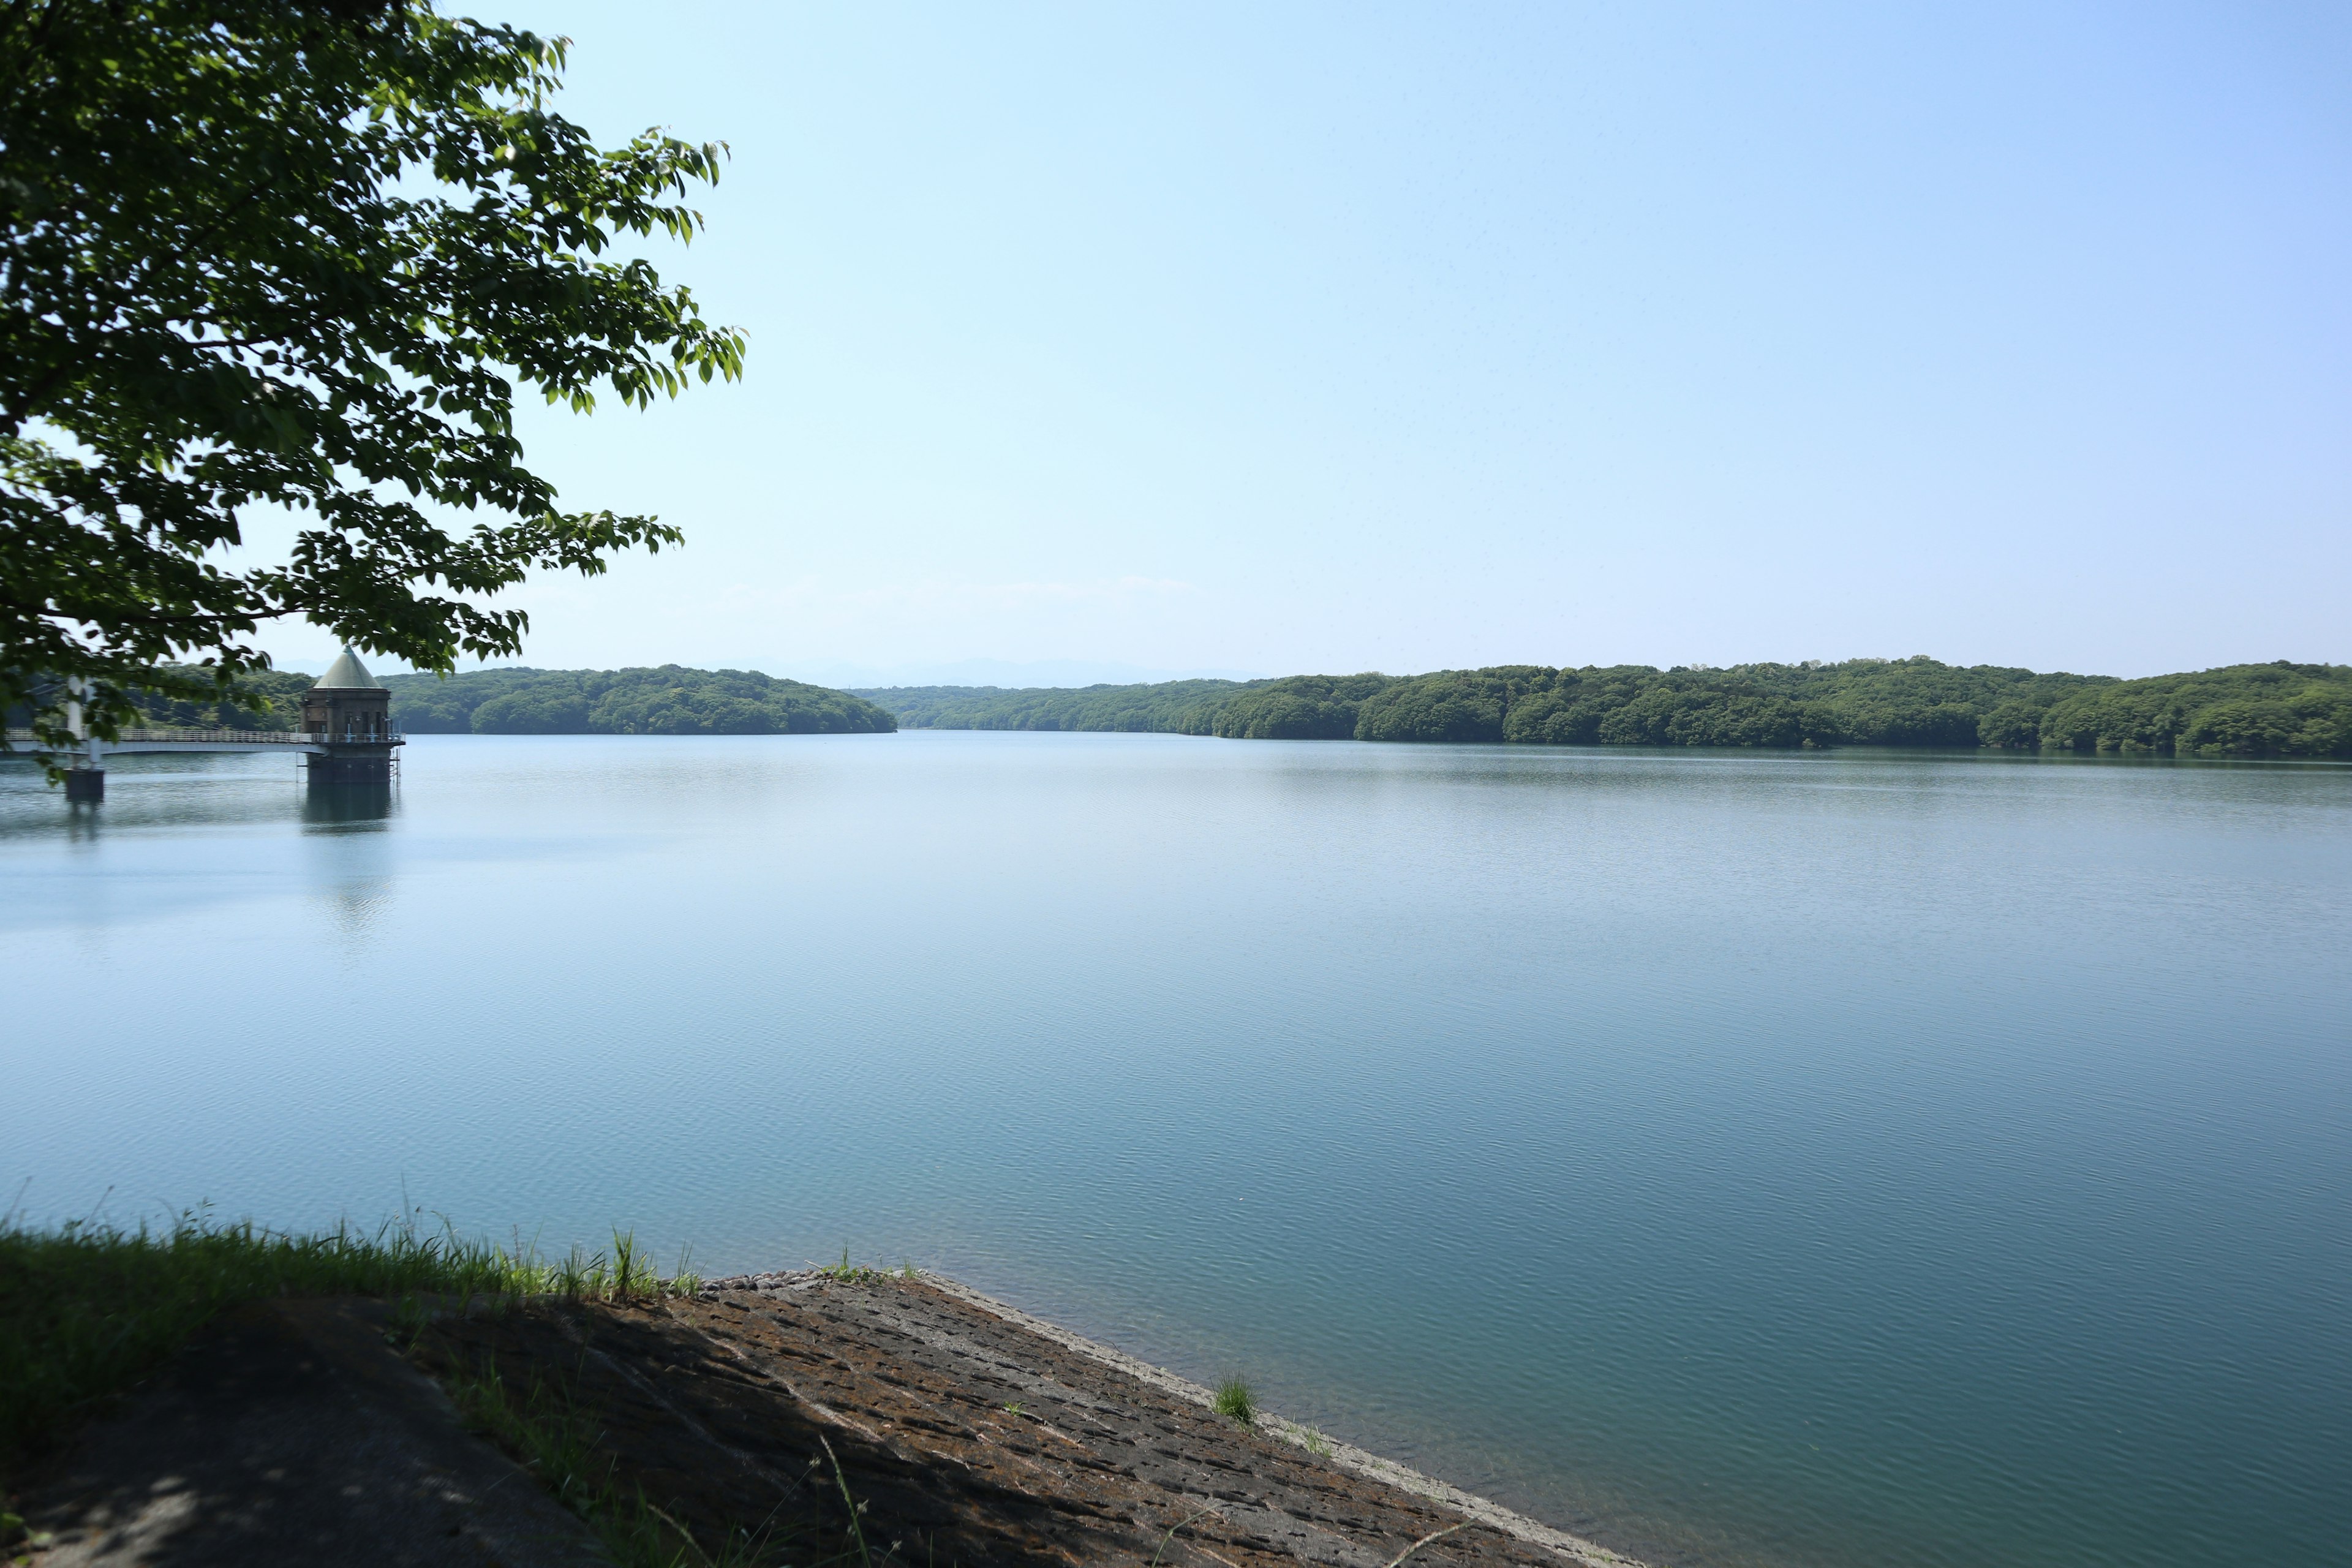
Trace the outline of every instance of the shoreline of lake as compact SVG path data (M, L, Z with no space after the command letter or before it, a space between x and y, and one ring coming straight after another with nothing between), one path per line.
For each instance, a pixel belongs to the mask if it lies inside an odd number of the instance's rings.
M1254 1427L1374 1481L1443 1503L1471 1520L1594 1568L1651 1568L1640 1561L1534 1519L1394 1460L1335 1438L1272 1411L1259 1410L1254 1414ZM1208 1387L1036 1316L948 1277L925 1271L919 1279L946 1295L1003 1319L1031 1334L1098 1362L1129 1377L1212 1410L1217 1394ZM781 1282L811 1278L806 1274L779 1274L711 1282L720 1288L763 1279Z

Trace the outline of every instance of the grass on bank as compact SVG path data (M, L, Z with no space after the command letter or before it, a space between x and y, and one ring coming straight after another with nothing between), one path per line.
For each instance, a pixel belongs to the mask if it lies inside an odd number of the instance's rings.
M1329 1458L1334 1452L1333 1441L1320 1429L1288 1421L1278 1421L1279 1428L1283 1436L1319 1458Z
M560 1260L548 1260L519 1237L511 1247L458 1236L446 1222L436 1233L409 1215L366 1234L341 1224L331 1232L304 1236L266 1230L248 1222L219 1225L202 1211L190 1211L165 1228L68 1222L54 1230L33 1230L13 1215L0 1216L0 1481L6 1480L112 1397L151 1373L215 1313L241 1302L278 1297L549 1295L596 1300L693 1290L700 1282L686 1271L665 1282L632 1234L615 1232L612 1250L585 1257L576 1247Z
M619 1568L761 1568L779 1562L785 1542L772 1516L757 1531L737 1531L709 1544L698 1539L683 1522L647 1497L642 1488L624 1489L615 1473L614 1460L602 1447L593 1415L578 1408L567 1394L541 1382L519 1392L505 1383L493 1365L477 1369L455 1368L444 1380L467 1425L493 1440L594 1531Z
M845 1283L871 1284L880 1283L890 1277L889 1272L880 1268L854 1264L851 1260L848 1247L845 1246L838 1263L816 1267L817 1274L826 1279ZM906 1278L914 1278L909 1263Z
M900 1267L894 1270L886 1267L854 1264L851 1260L848 1247L845 1246L839 1262L820 1266L812 1264L816 1275L838 1282L872 1285L894 1279L919 1281L922 1274L909 1259L903 1259Z
M1215 1391L1213 1405L1216 1413L1244 1427L1254 1426L1257 1412L1253 1391L1245 1381L1236 1375L1224 1378Z

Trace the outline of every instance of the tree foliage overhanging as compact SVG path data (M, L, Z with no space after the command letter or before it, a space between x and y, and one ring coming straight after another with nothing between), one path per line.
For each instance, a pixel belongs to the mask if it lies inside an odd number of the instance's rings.
M1960 668L1923 658L1703 668L1506 666L1400 678L1371 674L1076 689L907 688L860 690L911 728L1159 731L1236 738L1801 748L1847 745L2043 749L2210 757L2352 757L2352 667L2279 662L2128 680L1985 666Z
M717 175L723 150L649 132L608 151L549 108L564 59L562 41L433 13L428 0L17 0L0 8L0 707L28 714L47 742L64 742L64 681L81 678L99 734L133 717L135 691L216 702L268 668L248 639L265 621L299 616L354 645L430 670L519 651L525 614L480 603L540 567L600 572L612 552L679 539L654 517L560 510L552 485L526 468L512 422L519 385L584 412L602 389L634 405L741 369L741 335L705 322L689 293L611 249L623 236L691 237L702 220L681 198ZM300 530L284 563L245 566L224 555L255 508L290 510Z

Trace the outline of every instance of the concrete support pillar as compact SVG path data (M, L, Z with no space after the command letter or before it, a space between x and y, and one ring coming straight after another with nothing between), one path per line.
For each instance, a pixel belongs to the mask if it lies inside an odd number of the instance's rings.
M309 761L309 780L312 785L384 784L391 779L391 748L356 745L349 747L333 746L326 755L312 755Z
M101 764L102 742L87 729L84 699L88 686L83 677L68 676L66 714L68 728L86 754L84 759L75 763L67 774L66 794L68 803L95 805L104 799L104 772Z

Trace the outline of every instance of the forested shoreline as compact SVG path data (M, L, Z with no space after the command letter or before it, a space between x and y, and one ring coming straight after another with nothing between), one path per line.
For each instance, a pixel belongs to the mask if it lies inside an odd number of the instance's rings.
M752 672L664 667L608 671L495 668L448 677L391 675L392 715L408 732L682 734L849 733L919 729L1158 732L1245 739L1805 749L1839 746L1962 747L2187 756L2352 758L2352 666L2274 662L2132 679L1985 666L1958 667L1918 658L1729 667L1501 667L1394 677L1376 673L1067 688L910 687L842 691ZM309 674L274 670L239 684L240 699L213 705L154 699L142 705L150 723L290 730Z
M2352 757L2352 667L2278 662L2131 679L1987 666L1956 667L1922 658L1706 668L1507 666L1414 675L1300 676L1245 682L1203 680L1075 689L920 688L862 689L855 693L892 710L905 728L1154 731L1244 739L1338 739L1563 745L1812 748L1849 745L2034 749L2210 757Z
M420 673L384 677L393 721L409 733L798 734L889 732L898 727L890 711L846 692L750 671L694 669L672 665L604 671L495 668L442 678ZM307 673L273 670L238 682L239 698L212 704L150 697L140 704L148 722L163 725L289 731L299 721L299 696L315 679Z
M695 669L669 665L608 671L497 668L451 676L397 675L383 681L393 695L392 716L410 732L664 734L868 733L896 731L898 722L888 710L850 693L751 671Z

